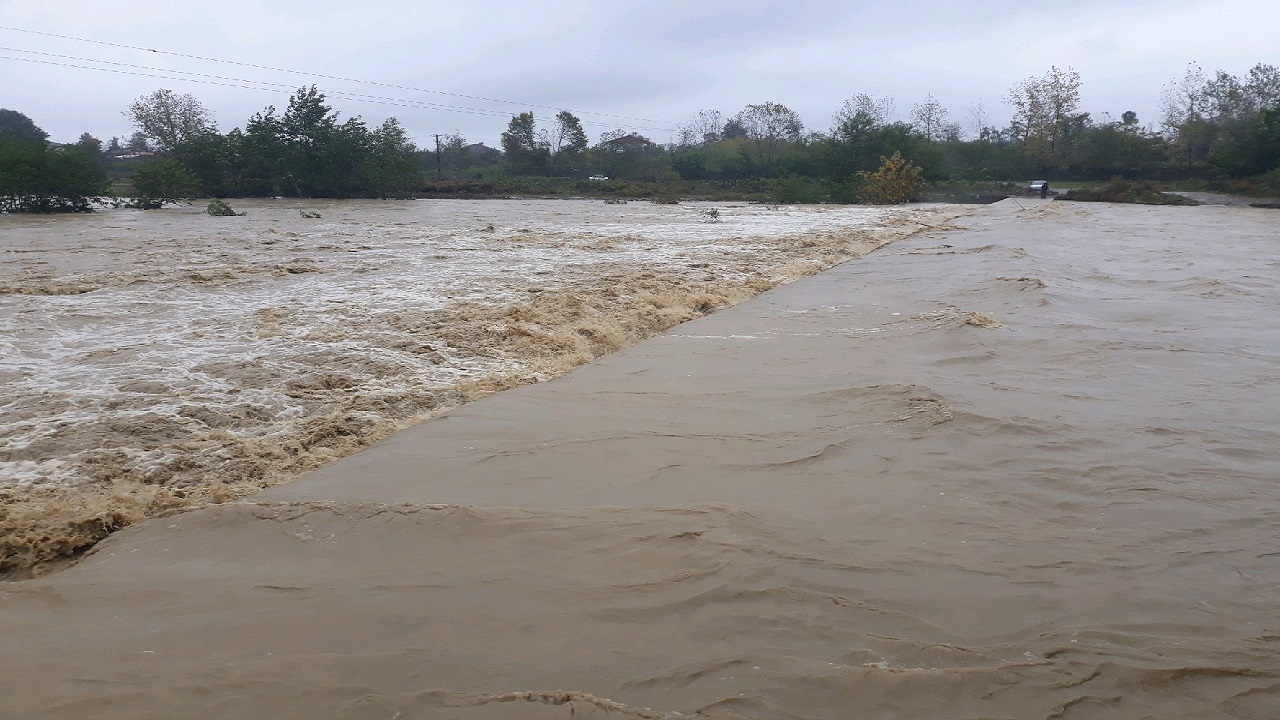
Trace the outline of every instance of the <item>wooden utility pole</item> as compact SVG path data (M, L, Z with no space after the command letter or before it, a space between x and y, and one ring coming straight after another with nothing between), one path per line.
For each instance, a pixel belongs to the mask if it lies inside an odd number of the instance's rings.
M440 136L439 134L434 134L436 149L436 154L437 176L438 179L442 178L441 161Z

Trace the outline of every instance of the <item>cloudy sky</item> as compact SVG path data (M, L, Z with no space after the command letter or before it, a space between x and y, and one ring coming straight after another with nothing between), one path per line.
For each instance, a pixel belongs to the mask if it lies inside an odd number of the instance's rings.
M429 145L432 133L459 133L494 146L512 113L528 110L547 118L563 107L579 114L593 140L607 129L633 129L663 143L699 109L718 109L728 117L749 103L780 102L799 112L810 130L826 130L842 101L857 93L892 97L901 118L930 92L949 109L950 119L965 126L978 102L998 125L1009 119L1002 98L1013 85L1054 65L1073 67L1083 79L1082 106L1096 117L1135 109L1143 123L1155 123L1161 86L1182 75L1189 61L1242 76L1256 63L1280 64L1280 3L1273 0L1079 0L1048 2L753 0L563 0L472 2L373 0L343 4L310 0L179 2L173 0L0 0L0 106L26 113L58 141L73 141L84 131L105 139L133 131L122 112L133 99L163 87L195 95L208 107L225 132L271 103L283 109L293 88L315 83L344 116L359 115L372 123L396 115L420 145Z

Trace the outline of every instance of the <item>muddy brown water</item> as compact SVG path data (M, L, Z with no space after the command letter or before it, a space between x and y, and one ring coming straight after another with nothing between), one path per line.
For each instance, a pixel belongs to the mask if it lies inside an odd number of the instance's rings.
M236 203L245 216L210 218L197 204L149 212L115 209L84 216L0 217L0 413L0 573L37 570L140 518L241 496L281 482L478 396L514 385L548 379L591 359L920 229L943 223L960 208L770 207L740 204L606 205L598 201L418 201L414 202L262 200Z
M504 392L454 410L302 478L235 503L146 522L113 536L73 569L0 588L0 715L25 718L1075 718L1270 718L1280 716L1280 450L1275 401L1280 384L1280 237L1268 211L1225 207L1158 208L1007 201L959 221L967 229L918 235L578 368L560 379Z

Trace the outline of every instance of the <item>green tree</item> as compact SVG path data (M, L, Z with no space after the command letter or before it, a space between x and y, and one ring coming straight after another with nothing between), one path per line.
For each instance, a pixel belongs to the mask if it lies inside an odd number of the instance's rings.
M1211 142L1206 121L1206 101L1203 89L1207 81L1203 70L1196 62L1190 62L1187 67L1182 78L1166 84L1162 90L1160 102L1161 125L1166 136L1170 141L1175 160L1183 166L1188 166L1205 155Z
M447 171L451 174L456 174L465 170L470 164L466 149L468 145L467 139L459 132L441 136L439 145L440 161L440 167L443 171Z
M138 130L131 135L126 144L126 149L133 153L149 152L153 149L146 135Z
M103 153L103 145L101 140L88 133L83 133L76 144L85 152L94 157L100 157Z
M831 133L817 140L818 153L814 162L815 172L825 175L832 182L852 184L859 173L873 171L879 167L882 158L898 153L914 163L931 181L945 178L945 154L912 126L902 122L882 123L878 118L887 117L882 108L875 107L870 98L854 96L833 118L836 124Z
M1120 121L1093 125L1082 131L1073 144L1071 154L1067 159L1066 170L1070 175L1081 178L1097 180L1106 180L1116 177L1136 178L1153 176L1158 171L1164 156L1162 142L1159 136L1145 131L1139 126L1136 113L1130 111L1123 113Z
M153 141L160 151L170 151L181 143L199 135L216 132L215 125L207 109L191 94L179 95L168 89L160 89L146 96L140 97L131 104L125 114L143 136Z
M1073 131L1088 123L1088 114L1080 111L1079 107L1081 82L1079 74L1069 67L1064 70L1053 65L1043 76L1028 78L1014 87L1006 97L1006 102L1015 109L1012 124L1016 136L1024 145L1027 153L1047 169L1059 165L1067 151L1066 146Z
M53 149L43 140L43 130L32 134L29 128L21 128L19 132L0 131L0 212L19 212L42 213L91 211L96 200L108 191L109 180L100 162L83 148L76 145Z
M416 148L409 140L406 132L397 119L389 118L369 136L369 151L364 168L364 175L370 194L380 197L397 197L407 195L411 181L417 172L413 158Z
M130 206L142 209L159 209L166 204L173 204L192 199L198 191L199 180L181 162L171 158L159 157L139 165L135 170L131 183L133 187L133 197Z
M329 174L340 152L336 145L359 140L353 137L358 131L351 125L344 128L340 139L338 116L326 103L325 95L315 85L298 89L291 97L287 109L278 122L283 146L283 164L290 174L298 194L309 197L334 195L329 186L340 179Z
M550 150L545 141L537 132L533 112L525 112L512 117L506 130L501 137L501 141L505 164L509 172L516 175L537 175L546 174L550 164Z
M931 93L926 96L925 100L913 107L911 116L913 127L926 139L932 142L945 140L947 133L947 111Z
M749 148L749 159L761 174L767 174L772 170L784 146L788 143L800 142L804 127L799 115L783 104L772 102L748 105L733 117L732 122L741 128L748 143L743 148Z
M240 160L238 168L244 179L246 195L271 195L296 194L301 197L301 191L286 163L286 137L275 107L269 106L250 117L240 138L236 154Z
M22 113L14 110L0 108L0 136L8 135L16 138L44 142L49 135L37 126L29 117Z
M675 179L672 166L664 149L648 138L633 132L616 130L602 134L598 143L590 150L590 161L594 170L613 179L654 181Z
M720 141L723 136L725 121L720 112L716 110L701 110L688 122L680 127L678 145L683 148L703 147Z
M176 146L170 153L170 157L182 163L197 181L198 194L207 197L215 197L235 195L237 189L231 181L231 171L229 161L228 138L213 131L193 136Z
M570 169L573 163L581 158L582 153L587 149L589 142L586 134L582 127L580 119L567 110L563 110L557 113L554 125L541 133L541 141L548 150L550 155L549 173L554 174Z
M895 104L893 98L887 96L876 100L863 92L852 96L844 102L833 118L833 129L842 125L852 118L859 115L865 117L874 126L885 125L892 121Z
M1250 71L1244 85L1245 91L1255 109L1260 112L1270 109L1280 102L1280 69L1275 66L1266 64L1256 64Z

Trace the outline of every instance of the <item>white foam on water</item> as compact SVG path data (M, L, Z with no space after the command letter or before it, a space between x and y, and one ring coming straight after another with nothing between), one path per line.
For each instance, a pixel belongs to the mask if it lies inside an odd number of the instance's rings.
M219 417L233 417L220 430L239 437L264 437L325 410L326 397L290 385L304 379L328 375L348 393L393 396L450 386L458 381L519 369L520 361L463 353L422 333L421 317L461 301L499 306L525 302L533 293L561 290L611 274L649 270L696 280L731 283L773 272L784 262L777 243L796 236L857 233L886 224L919 222L930 210L853 207L768 207L703 203L668 206L637 202L612 207L595 201L384 201L378 202L247 201L235 203L245 217L212 218L191 207L149 212L111 209L85 217L6 218L0 234L0 372L7 390L0 415L0 486L82 482L76 458L104 448L118 448L143 470L171 458L183 432L206 435ZM141 441L135 436L157 418L173 425L162 438ZM318 209L324 219L304 220L298 209ZM713 223L704 212L713 206L720 212Z

